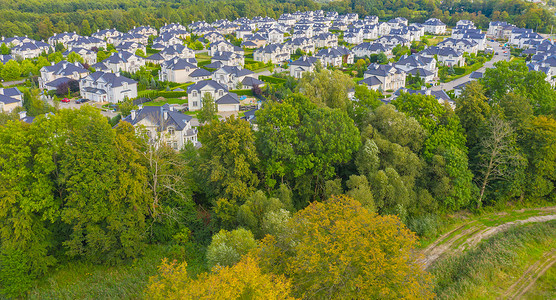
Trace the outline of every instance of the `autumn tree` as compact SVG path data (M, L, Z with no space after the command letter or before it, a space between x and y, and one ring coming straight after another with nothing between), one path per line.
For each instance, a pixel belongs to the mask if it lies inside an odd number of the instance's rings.
M221 299L225 300L242 299L294 299L291 295L291 282L284 277L262 272L256 259L252 257L247 257L233 266L214 268L212 272L200 274L195 280L187 273L187 262L178 263L176 261L169 263L165 258L158 268L158 275L151 277L145 296L150 299Z
M339 108L343 110L347 108L349 102L348 95L349 90L354 87L354 81L347 75L338 70L332 71L323 68L323 69L312 72L305 73L301 79L298 86L298 91L320 107L326 106L332 108Z
M395 216L379 216L362 207L360 203L346 196L335 196L324 202L314 202L296 214L289 224L288 234L282 237L266 236L257 252L264 270L276 274L283 274L292 281L294 295L301 298L328 299L345 298L362 299L409 298L429 299L433 297L431 277L416 260L414 249L417 237Z

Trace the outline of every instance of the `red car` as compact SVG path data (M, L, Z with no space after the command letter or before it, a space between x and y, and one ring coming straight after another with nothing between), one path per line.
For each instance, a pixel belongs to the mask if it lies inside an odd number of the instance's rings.
M71 101L67 98L65 98L61 100L61 102L68 103Z

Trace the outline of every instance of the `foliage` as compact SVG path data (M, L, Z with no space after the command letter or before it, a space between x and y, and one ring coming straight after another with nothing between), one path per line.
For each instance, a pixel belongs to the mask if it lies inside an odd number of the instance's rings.
M202 104L202 106L200 110L197 115L199 122L203 123L207 122L211 122L218 119L217 112L217 106L215 102L214 98L211 93L205 93L202 98L201 100Z
M262 273L255 258L247 257L232 267L214 268L211 273L203 273L196 279L192 279L187 272L187 263L183 262L177 265L176 261L169 263L165 258L159 268L159 275L151 277L149 286L147 290L147 298L152 299L270 299L291 299L291 283L282 276Z
M232 266L241 260L242 256L246 255L249 251L257 246L257 243L251 231L239 227L238 229L231 231L222 230L213 236L212 241L207 250L207 261L210 267L219 266Z
M348 92L354 85L353 81L349 76L338 70L332 71L322 68L324 69L304 73L297 87L298 91L320 107L326 106L332 108L338 108L343 110L347 109L349 99L348 98Z
M412 251L417 238L394 216L379 216L363 208L360 203L346 196L334 196L325 202L313 202L306 208L296 214L288 226L291 230L283 237L266 236L257 252L264 270L278 274L285 274L292 282L294 295L299 297L324 299L343 298L432 298L431 285L431 278L414 259Z

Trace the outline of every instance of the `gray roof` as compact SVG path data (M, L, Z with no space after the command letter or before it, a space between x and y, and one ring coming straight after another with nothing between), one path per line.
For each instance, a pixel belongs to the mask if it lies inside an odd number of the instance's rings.
M195 90L200 90L205 87L207 86L211 87L215 90L219 90L222 89L226 91L228 91L227 87L213 80L205 80L189 86L187 88L187 93L190 93Z
M228 93L226 94L214 102L219 105L228 104L240 104L240 102L237 94L233 93Z
M184 130L192 118L192 117L176 111L170 110L168 103L163 106L146 106L140 109L136 110L136 115L134 120L130 114L122 120L130 123L134 125L145 119L146 119L156 124L162 128L158 128L160 129L165 130L169 127L173 127L177 130L180 131ZM165 120L164 116L165 112L167 116Z

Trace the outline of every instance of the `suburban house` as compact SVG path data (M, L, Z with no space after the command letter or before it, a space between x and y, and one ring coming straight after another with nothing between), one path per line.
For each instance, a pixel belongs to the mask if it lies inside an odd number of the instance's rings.
M130 34L140 35L145 36L148 38L150 36L154 36L158 35L158 31L154 28L150 26L138 26L140 27L135 27L128 32Z
M122 101L126 98L132 99L137 97L137 82L133 80L120 75L120 73L106 73L97 71L80 80L79 84L80 88L80 93L82 97L96 102L104 102L117 103Z
M196 65L192 64L185 59L177 57L173 58L173 59L166 61L160 65L159 78L160 81L167 81L179 83L184 83L193 80L188 76L197 69Z
M462 52L458 50L449 47L441 48L435 46L422 50L419 54L425 57L433 58L436 57L439 63L446 66L463 66L465 63L465 59Z
M153 40L153 44L159 44L163 46L164 47L166 47L174 45L183 44L182 40L176 36L168 33L164 33L157 37Z
M79 80L89 74L89 71L86 69L78 62L72 63L66 61L62 61L56 64L52 63L52 65L42 67L40 70L41 75L38 80L39 82L39 88L44 89L51 90L55 90L60 84L65 83L71 80Z
M226 94L215 101L217 108L218 112L239 112L240 108L240 101L238 95L234 93L226 93Z
M222 85L227 86L228 90L241 89L243 86L242 81L246 76L254 74L254 72L246 69L241 69L236 66L224 66L212 73L212 79Z
M266 63L271 62L275 63L279 63L290 59L290 53L285 45L279 44L269 44L254 51L253 56L254 60Z
M296 38L289 40L284 43L285 48L289 50L291 54L294 54L298 49L306 53L310 53L308 52L314 53L315 51L315 44L312 39L306 38Z
M437 44L437 47L444 48L452 48L459 51L464 52L476 54L477 54L478 48L478 43L472 40L448 38Z
M198 82L204 80L210 79L212 77L212 73L209 71L205 69L201 68L196 68L189 76L192 82Z
M137 132L145 134L151 144L155 144L160 141L171 147L175 150L183 149L188 142L198 146L197 135L197 130L191 126L191 116L182 113L174 110L172 106L166 104L160 107L158 106L149 106L141 107L136 110L132 110L130 114L122 120L131 124L136 128Z
M0 88L0 112L5 112L10 113L16 108L22 106L23 94L16 88Z
M379 38L374 42L377 43L384 45L382 46L389 46L393 48L394 47L399 44L403 46L410 46L411 42L409 40L399 36L390 35L386 35Z
M211 59L213 64L214 63L219 62L227 66L236 66L243 67L244 65L244 59L245 59L243 54L239 54L235 52L216 52Z
M15 46L11 49L11 56L22 59L29 59L34 58L40 56L43 52L47 53L51 48L49 44L39 41L34 41L32 42L28 42Z
M436 59L433 57L427 57L415 54L409 56L405 55L400 58L398 62L394 63L395 67L407 73L414 75L417 72L411 72L412 70L417 69L423 69L429 72L425 72L419 71L419 75L427 77L428 74L431 82L433 77L437 77L438 73L438 69L436 66Z
M168 60L175 57L186 58L195 58L195 52L191 49L183 45L179 44L175 45L173 45L165 48L161 51L158 53L166 60Z
M322 33L317 35L316 34L313 38L314 42L316 48L323 48L327 47L328 48L337 47L338 45L338 36L334 34L328 33Z
M207 80L203 81L200 81L195 84L191 85L187 87L188 99L188 107L190 111L194 111L198 110L202 108L202 99L206 94L210 94L216 101L227 94L228 90L226 86L219 83L213 80Z
M71 50L67 50L62 54L66 57L71 53L73 52L77 54L82 58L83 58L84 62L90 65L94 65L97 61L97 53L91 50L82 48L72 48Z
M148 36L141 35L137 34L123 33L121 35L113 38L113 45L116 46L126 42L133 42L145 45L147 45L148 41Z
M243 53L243 50L240 48L235 46L227 41L217 41L213 43L211 43L208 53L209 56L214 56L216 53L221 52L234 52Z
M236 38L238 39L242 39L247 35L248 35L252 34L252 30L251 27L244 25L240 27L236 30Z
M136 50L141 50L145 55L146 51L146 46L142 44L135 42L124 42L115 47L115 48L118 52L123 51L124 51L135 54L138 51Z
M424 27L424 31L433 34L442 34L446 33L446 26L443 22L436 18L430 18L423 23Z
M65 48L69 42L72 41L77 40L80 36L74 32L65 32L61 33L55 34L53 36L49 37L47 41L50 46L55 47L57 43L58 44L62 44Z
M396 90L405 86L406 78L406 73L402 70L397 69L396 67L390 64L383 65L374 63L369 65L367 70L364 74L364 79L375 76L381 83L378 90L383 91ZM370 79L367 81L371 81ZM364 81L361 83L365 83ZM368 87L371 88L371 86Z
M384 45L377 43L366 42L358 45L351 49L356 58L357 57L369 57L373 54L377 54L384 53L388 56L386 57L391 57L392 55L392 51L393 47L392 46Z
M91 50L91 49L95 48L99 49L100 48L106 48L108 44L104 40L93 37L80 37L76 39L71 41L69 41L66 45L67 49L72 50L70 49L77 48L82 48Z
M305 56L301 56L300 58L295 61L291 62L289 65L290 76L291 76L295 78L301 78L304 73L307 72L313 72L314 70L314 66L318 58L314 57Z
M324 66L331 66L340 67L344 64L354 64L354 56L348 48L342 47L337 47L335 48L328 48L320 50L314 57L319 58Z
M134 54L128 52L122 51L123 52L114 53L106 59L101 62L114 73L122 71L133 73L139 70L141 66L145 66L145 61L143 58L139 57Z
M90 36L95 37L106 41L107 43L112 44L114 43L114 38L121 36L123 33L119 31L114 28L115 29L110 29L98 30Z

